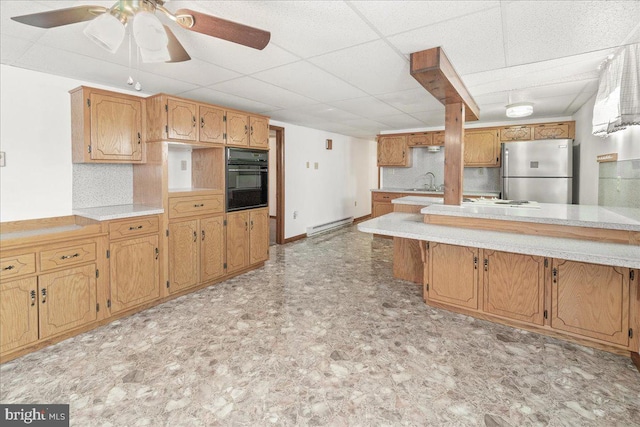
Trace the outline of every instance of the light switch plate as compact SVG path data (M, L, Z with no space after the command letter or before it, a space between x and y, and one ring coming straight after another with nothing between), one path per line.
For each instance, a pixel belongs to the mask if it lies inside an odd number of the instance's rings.
M0 167L5 167L6 165L6 155L4 151L3 151L1 152L0 153Z
M181 160L181 169L182 171L186 171L187 169L187 161L185 160Z
M314 169L315 169L317 170L319 166L318 162L314 162Z

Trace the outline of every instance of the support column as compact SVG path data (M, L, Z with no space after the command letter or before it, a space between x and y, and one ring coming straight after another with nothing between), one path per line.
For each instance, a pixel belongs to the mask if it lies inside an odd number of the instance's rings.
M445 105L445 172L444 181L445 185L444 200L444 205L461 205L463 194L464 141L464 127L465 105L462 101L457 103L450 103Z

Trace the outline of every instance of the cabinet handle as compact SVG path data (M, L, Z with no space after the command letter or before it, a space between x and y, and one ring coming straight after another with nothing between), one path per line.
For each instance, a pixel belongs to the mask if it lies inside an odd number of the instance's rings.
M478 265L478 258L476 257L474 257L474 269L478 270L477 269Z
M194 204L194 208L204 207L204 204Z
M484 271L488 271L488 259L484 259Z
M196 117L194 116L192 116L192 123L193 127L196 127L196 122L197 124Z
M205 230L203 230L201 231L202 237L202 241L206 240L205 239Z
M35 290L31 290L30 294L31 298L31 306L35 306L36 300L36 292Z
M141 144L141 134L139 131L137 134L138 140L138 144Z
M254 226L253 220L249 221L251 222L251 230L253 230L253 226Z
M252 127L251 125L250 130L251 135L253 135L253 125Z
M552 273L553 279L553 283L556 284L557 284L557 280L558 272L556 268L553 268Z
M193 231L193 241L196 242L197 240L197 232L195 231Z
M72 255L64 255L59 258L62 260L70 259L72 258L76 258L80 256L80 254L78 253L76 253Z
M144 226L140 225L136 227L131 226L130 228L129 226L129 229L130 231L142 229L143 227Z
M201 128L204 128L205 124L204 122L204 118L202 116L201 119Z
M3 271L10 270L14 269L15 267L14 265L10 265L8 266L4 268L3 267Z
M155 259L158 260L159 254L159 249L157 248L155 248Z
M248 231L248 224L246 220L245 223L245 231Z
M245 135L248 131L248 126L246 125L244 126L245 130Z
M46 300L47 292L46 288L42 288L44 289L41 289L42 301L41 299L42 304L46 303Z

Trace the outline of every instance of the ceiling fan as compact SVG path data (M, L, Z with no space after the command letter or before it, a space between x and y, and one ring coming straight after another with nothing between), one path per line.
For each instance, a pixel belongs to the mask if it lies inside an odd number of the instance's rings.
M21 23L42 28L51 28L86 21L91 21L84 32L90 39L110 52L115 53L125 37L125 27L132 22L132 32L140 51L143 62L178 62L187 61L191 58L168 26L162 24L154 12L159 11L182 28L229 41L259 50L263 50L270 41L270 32L188 9L180 9L173 13L164 6L166 0L119 0L111 8L87 5L13 17L11 19Z

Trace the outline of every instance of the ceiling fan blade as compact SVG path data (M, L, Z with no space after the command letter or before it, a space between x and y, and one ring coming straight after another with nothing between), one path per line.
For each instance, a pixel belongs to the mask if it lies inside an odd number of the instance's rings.
M188 9L181 9L174 12L177 18L177 22L184 28L214 37L219 38L239 44L260 50L264 49L269 42L270 38L270 32L259 29L198 12ZM191 20L180 18L185 15L191 16L193 24L189 25Z
M11 17L12 20L25 24L42 28L51 28L91 20L100 14L105 13L108 9L101 6L78 6L69 8L62 9L26 15Z
M168 48L171 59L168 62L172 63L177 62L189 61L191 59L190 57L182 45L167 25L163 25L169 40L168 43Z

